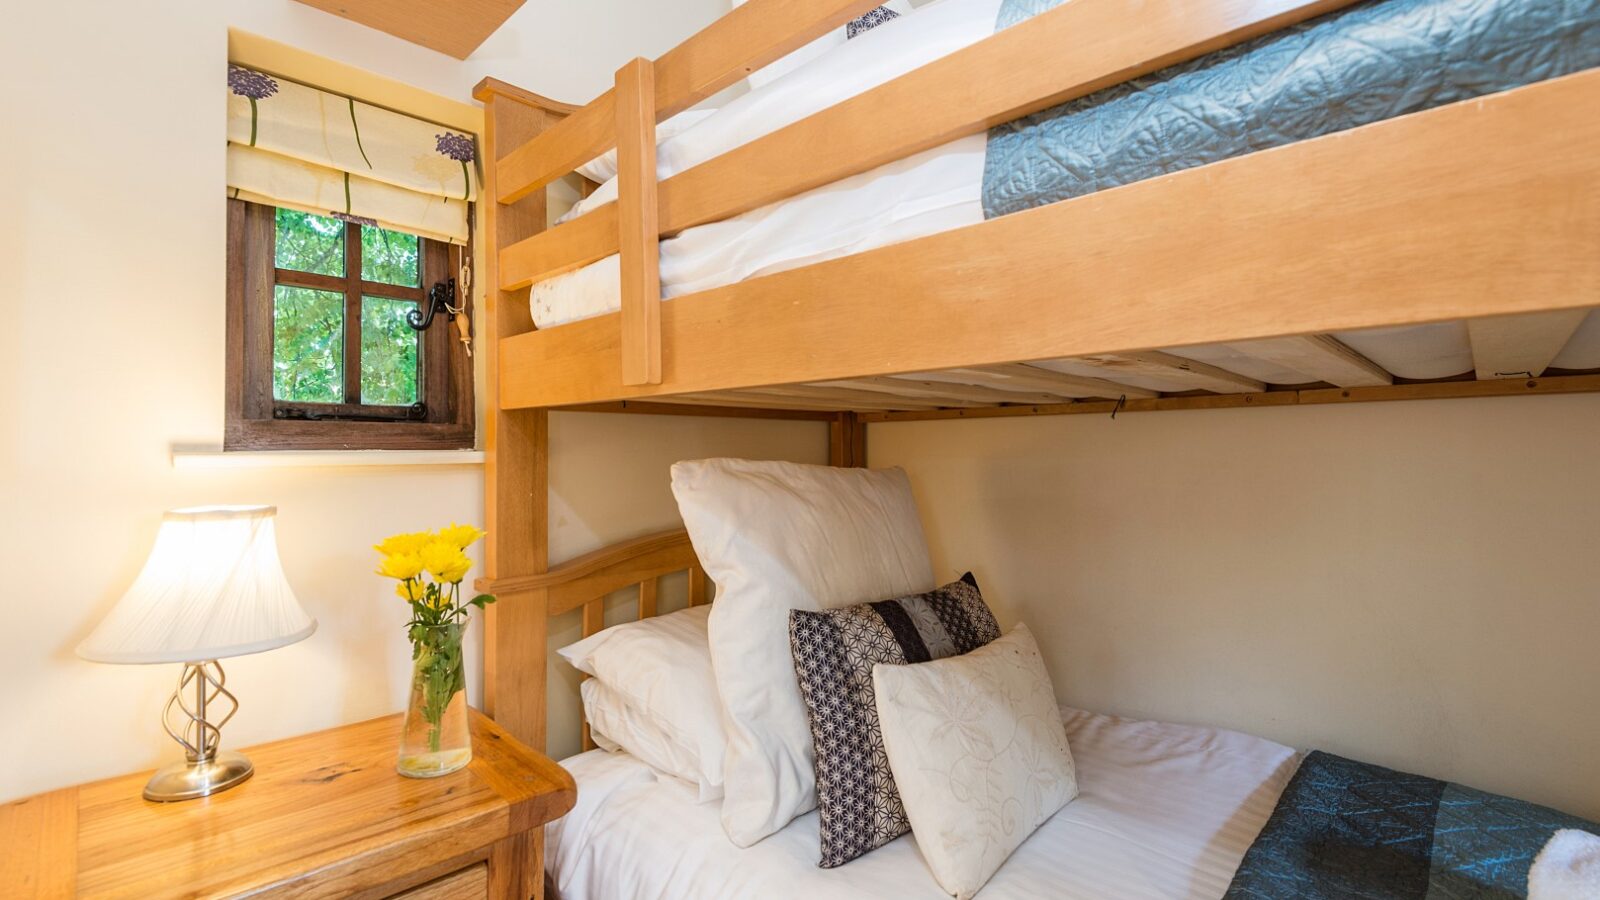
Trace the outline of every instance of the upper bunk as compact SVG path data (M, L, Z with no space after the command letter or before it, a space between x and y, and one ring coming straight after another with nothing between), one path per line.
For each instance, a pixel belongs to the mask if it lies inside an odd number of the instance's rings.
M699 408L853 411L871 419L1178 408L1600 390L1600 118L1600 1L1519 0L1466 4L1429 0L941 0L772 82L657 147L656 126L785 54L875 8L872 0L751 0L654 62L637 59L619 71L615 88L577 110L487 85L492 282L500 288L491 366L500 408ZM569 219L546 229L543 188L615 146L617 176ZM815 247L864 213L906 208L918 212ZM1141 143L1106 134L1166 127L1180 139ZM1154 126L1144 113L1159 101L1180 114ZM559 292L589 292L563 315ZM1068 176L1036 178L1038 166L1060 167Z

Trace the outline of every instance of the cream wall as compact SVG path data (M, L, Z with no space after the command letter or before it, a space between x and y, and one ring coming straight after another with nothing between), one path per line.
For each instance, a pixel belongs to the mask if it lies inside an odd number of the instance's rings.
M490 53L463 64L284 0L32 3L9 9L0 41L0 293L7 301L0 351L0 617L7 624L0 654L0 800L165 762L175 749L158 729L158 712L177 675L176 667L112 667L79 662L71 650L132 580L147 553L163 509L197 503L268 501L279 506L281 557L303 603L321 622L319 632L299 645L226 663L242 708L226 735L234 747L401 709L409 663L401 607L371 572L370 543L390 531L482 519L480 470L470 467L177 471L168 461L171 446L220 443L223 407L223 84L230 25L462 100L476 79L488 73L554 96L581 99L602 89L622 60L668 47L722 12L722 1L531 0ZM821 460L825 437L820 426L722 421L556 416L552 503L560 512L552 550L558 560L607 541L672 526L676 518L666 492L666 466L675 459L715 452ZM597 468L598 460L623 460L628 466Z
M1090 709L1193 723L1212 723L1537 801L1600 819L1600 651L1600 463L1600 395L1135 414L872 425L868 431L872 466L903 465L911 474L941 580L972 568L1005 626L1025 619L1039 636L1060 700Z

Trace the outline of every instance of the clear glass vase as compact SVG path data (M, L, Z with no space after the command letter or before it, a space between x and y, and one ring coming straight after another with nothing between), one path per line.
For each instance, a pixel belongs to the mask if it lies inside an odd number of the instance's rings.
M401 775L420 778L436 777L456 771L467 765L472 757L467 711L461 624L416 626L411 629L414 665L410 697L402 731L397 767Z

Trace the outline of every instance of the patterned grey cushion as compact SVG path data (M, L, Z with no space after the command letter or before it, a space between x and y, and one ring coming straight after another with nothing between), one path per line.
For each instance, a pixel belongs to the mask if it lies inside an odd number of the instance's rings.
M875 703L872 671L874 664L910 664L967 653L999 637L1001 633L970 572L960 580L927 593L822 612L795 610L790 612L790 641L797 677L808 714L814 745L820 828L822 868L841 865L909 831L909 824L889 768Z

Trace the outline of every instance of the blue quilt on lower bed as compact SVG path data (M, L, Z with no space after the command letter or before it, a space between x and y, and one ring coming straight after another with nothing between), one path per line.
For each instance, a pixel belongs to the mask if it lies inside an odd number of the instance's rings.
M983 185L984 212L988 218L1600 66L1600 0L1372 0L1057 106L990 130ZM996 28L1007 27L1060 4L1064 0L1003 0ZM1594 115L1594 110L1573 110L1573 115Z
M1600 826L1554 810L1453 784L1315 751L1309 754L1284 791L1263 830L1245 856L1225 897L1229 900L1313 900L1355 898L1366 900L1491 900L1526 897L1528 870L1541 848L1558 829L1571 828L1600 834Z

